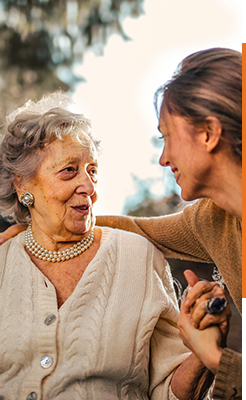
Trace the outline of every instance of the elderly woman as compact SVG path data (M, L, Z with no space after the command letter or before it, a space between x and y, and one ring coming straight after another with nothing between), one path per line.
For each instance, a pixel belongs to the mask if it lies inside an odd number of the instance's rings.
M82 116L71 113L68 109L68 98L60 93L45 97L38 102L29 101L10 116L0 150L0 203L2 215L11 217L17 222L29 224L27 230L4 244L0 250L0 399L15 400L120 399L197 399L204 391L204 382L210 377L202 363L193 354L189 355L178 335L177 324L179 313L169 268L161 252L143 237L122 231L94 226L93 205L97 198L96 188L98 163L97 158L98 142L91 137L89 121ZM220 337L219 329L215 328L219 341Z

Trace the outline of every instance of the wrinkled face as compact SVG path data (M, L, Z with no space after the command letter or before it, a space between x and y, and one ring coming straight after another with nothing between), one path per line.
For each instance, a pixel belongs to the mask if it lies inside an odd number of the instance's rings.
M77 239L77 235L82 235L90 230L92 222L92 207L97 198L96 190L97 178L97 169L96 150L81 144L76 138L66 137L62 141L57 139L46 147L41 153L45 152L41 166L36 175L31 181L27 182L18 194L28 191L32 193L34 197L34 203L29 209L31 214L33 231L38 235L40 229L48 236L52 238L58 237L68 241Z
M189 201L206 196L207 190L209 186L209 177L212 170L211 162L208 158L208 154L205 147L204 142L206 134L204 130L195 128L182 117L178 115L171 115L165 109L162 110L159 122L159 129L164 139L164 147L159 162L163 167L170 166L173 173L174 173L176 181L181 188L181 194L183 199Z

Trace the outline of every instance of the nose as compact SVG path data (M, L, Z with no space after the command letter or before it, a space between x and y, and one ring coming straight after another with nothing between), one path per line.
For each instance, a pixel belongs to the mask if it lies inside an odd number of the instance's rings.
M164 145L162 153L159 159L159 164L164 167L170 166L170 162L167 159L165 148L165 145Z
M91 197L95 194L96 186L96 185L92 180L90 176L87 171L82 172L84 173L79 174L78 179L78 183L76 189L76 193L78 194L82 194L87 197Z

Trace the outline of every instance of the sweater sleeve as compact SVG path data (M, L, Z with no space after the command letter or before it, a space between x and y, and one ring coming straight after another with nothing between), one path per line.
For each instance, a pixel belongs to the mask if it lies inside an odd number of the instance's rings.
M163 260L163 256L156 248L152 246L153 256L153 275L151 279L148 279L148 288L147 292L151 294L152 301L151 306L152 311L159 304L158 308L160 312L150 339L149 385L149 396L151 400L178 400L172 391L171 386L172 377L178 367L189 356L190 351L183 343L179 336L177 324L179 317L179 309L177 299L174 291L173 280L169 265ZM198 382L200 372L197 370L197 365L194 371L193 382L190 378L182 377L184 390L192 393Z
M149 371L150 375L149 392L149 396L151 400L179 400L172 391L171 386L172 377L178 367L189 355L190 351L183 343L178 334L177 322L179 317L179 311L176 297L174 291L172 278L169 266L168 263L162 272L160 266L154 266L159 278L159 285L155 284L155 279L153 279L153 292L155 303L160 301L163 305L163 310L160 314L150 341L150 362ZM190 387L184 385L184 389L192 393L196 386L201 376L200 371L195 368L193 382L187 377L190 382ZM204 399L210 399L210 396L205 394ZM156 248L153 252L157 253ZM186 377L183 377L185 383Z
M199 226L199 221L203 219L204 209L204 204L206 208L207 199L202 199L191 205L186 206L182 212L178 213L159 217L145 218L121 216L97 216L97 225L104 225L137 233L145 237L149 240L164 253L166 257L184 259L196 261L213 262L197 230L197 226Z
M223 351L217 375L216 376L215 386L213 394L213 398L224 400L238 400L242 399L242 358L241 354L235 352L229 349L225 348Z
M151 400L177 400L172 392L170 384L172 379L173 374L176 369L190 354L190 350L184 345L179 337L178 332L177 324L179 316L179 310L176 296L174 290L172 277L169 265L164 261L163 256L156 248L152 247L153 255L153 277L147 281L149 286L148 292L152 293L152 308L158 304L160 312L159 317L155 325L150 341L150 359L149 372L150 376L149 389L149 396Z

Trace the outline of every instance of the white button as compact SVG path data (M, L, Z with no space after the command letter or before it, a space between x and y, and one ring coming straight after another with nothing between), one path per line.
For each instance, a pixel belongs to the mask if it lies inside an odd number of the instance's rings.
M51 315L47 316L44 322L46 325L50 325L51 324L56 320L56 316L53 314L49 314Z
M42 358L40 362L41 367L44 368L49 368L52 364L53 363L53 359L51 357L47 356L46 356Z

